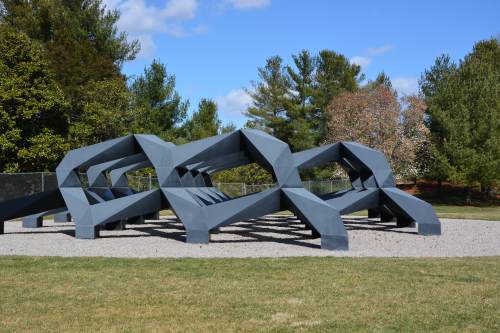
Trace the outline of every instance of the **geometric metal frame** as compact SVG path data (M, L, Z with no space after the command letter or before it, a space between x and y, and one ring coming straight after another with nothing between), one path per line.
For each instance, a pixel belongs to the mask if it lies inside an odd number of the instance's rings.
M129 223L158 212L162 209L170 208L185 227L187 243L208 243L211 232L230 224L289 209L321 239L321 248L333 250L348 250L348 236L340 215L367 209L370 217L380 216L383 221L396 220L397 226L406 227L416 224L420 235L441 235L441 226L431 205L396 188L393 174L385 157L381 152L353 142L340 142L303 151L292 154L287 144L266 133L251 129L242 129L237 131L208 138L177 146L152 135L135 134L76 149L67 153L56 169L59 189L44 192L0 203L0 233L3 233L3 222L10 219L29 216L28 221L34 221L48 211L69 211L75 223L75 237L88 239L97 238L102 227L118 223ZM210 174L254 162L258 164L271 173L275 181L275 186L263 191L233 198L212 186ZM347 172L352 185L351 189L318 196L304 189L298 171L327 164L335 161ZM137 193L128 186L126 172L153 166L158 177L159 188ZM83 169L87 171L88 186L81 186L80 173ZM106 172L110 173L111 183L107 183ZM34 226L39 226L39 222L32 222Z

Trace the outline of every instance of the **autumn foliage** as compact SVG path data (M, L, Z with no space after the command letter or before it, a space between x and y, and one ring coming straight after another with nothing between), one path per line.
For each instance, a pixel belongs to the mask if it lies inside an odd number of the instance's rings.
M382 151L388 158L397 177L406 178L416 177L419 172L418 155L424 153L428 138L428 130L424 122L425 103L418 97L414 96L405 97L400 100L392 89L382 85L374 87L362 89L352 92L345 92L333 99L327 108L328 126L327 141L330 143L340 141L355 141Z

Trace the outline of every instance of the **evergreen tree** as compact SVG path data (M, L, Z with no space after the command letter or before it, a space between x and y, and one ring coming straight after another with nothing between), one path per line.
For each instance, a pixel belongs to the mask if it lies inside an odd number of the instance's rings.
M207 99L202 99L199 104L197 111L193 113L191 119L187 122L185 126L189 140L191 141L213 136L218 134L221 123L218 117L217 110L217 106L215 102L211 100Z
M392 83L390 77L383 71L379 73L374 81L370 81L362 88L369 89L374 89L381 86L386 88L389 89L393 90L394 94L397 92L392 89Z
M287 111L290 101L290 89L291 87L290 80L283 66L281 57L275 56L267 59L265 67L258 68L259 82L252 82L253 90L246 90L253 100L253 105L247 110L246 114L250 119L247 124L248 127L260 129L268 132L278 138L287 141L288 135L288 118Z
M467 55L457 66L450 61L449 57L443 56L437 59L435 65L423 74L421 82L421 88L428 106L427 112L433 147L435 166L438 171L438 176L463 184L468 187L480 184L483 189L487 189L492 183L500 178L500 44L494 39L476 43L471 54Z
M181 97L175 89L175 76L168 74L165 65L157 61L153 61L151 65L144 69L144 73L137 78L131 85L131 89L134 101L134 108L136 113L133 127L134 131L148 133L158 135L168 141L177 142L179 134L180 126L186 118L189 105L189 101L183 101Z
M347 58L343 55L330 50L324 50L319 53L317 63L316 86L314 100L314 105L322 110L325 110L327 106L334 97L345 91L354 91L359 87L359 83L364 79L364 75L361 74L361 67L355 64L351 64Z
M221 134L224 134L233 132L237 129L235 124L231 122L227 124L221 126L220 131Z
M247 91L253 99L253 105L246 111L250 119L246 126L266 130L290 145L293 151L306 149L323 142L326 137L326 107L332 98L345 91L355 91L364 77L360 74L361 67L351 64L346 57L329 50L322 50L317 57L313 57L306 49L293 56L293 66L283 66L283 60L278 56L272 57L268 59L264 68L258 68L260 82L252 82L253 90Z
M314 93L316 59L306 50L302 50L299 54L292 56L296 70L290 66L286 67L291 83L291 88L294 93L290 95L290 103L288 103L289 129L289 133L288 141L294 151L300 151L314 146L320 140L321 118L321 110L311 103Z
M71 103L69 118L70 123L79 118L85 104L85 90L89 82L95 82L122 77L120 70L124 61L133 59L139 48L137 40L129 44L125 34L117 32L116 23L119 17L118 11L109 11L105 10L101 0L2 0L3 9L0 13L0 21L16 30L24 32L32 39L41 42L46 50L50 68L55 75L55 78L65 93L66 100Z

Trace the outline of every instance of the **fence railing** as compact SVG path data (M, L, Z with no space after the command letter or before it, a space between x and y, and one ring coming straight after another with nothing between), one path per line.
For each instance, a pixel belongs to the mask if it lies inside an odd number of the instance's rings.
M56 174L52 172L34 172L32 173L0 173L0 201L23 196L35 193L57 188L57 181Z
M57 181L55 172L35 172L31 173L0 173L0 201L23 196L35 193L57 188ZM268 189L276 185L274 184L256 184L234 183L214 183L214 186L231 197L235 197L257 192ZM333 192L351 187L348 179L335 179L333 180L309 181L302 182L304 187L313 193L318 195ZM129 185L137 191L142 191L154 189L159 187L158 179L154 176L144 176L128 175ZM86 175L82 174L82 185L87 186Z

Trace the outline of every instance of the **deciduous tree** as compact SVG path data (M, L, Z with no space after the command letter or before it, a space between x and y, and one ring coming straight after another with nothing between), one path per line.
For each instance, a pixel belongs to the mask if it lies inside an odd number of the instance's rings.
M20 171L53 170L57 162L67 148L65 140L67 126L66 119L68 108L63 92L55 80L43 47L38 43L31 40L26 34L12 30L4 25L0 25L0 170L9 172ZM51 152L46 151L48 147L54 148Z
M347 141L355 141L381 151L387 156L396 175L400 177L414 177L418 172L418 154L421 154L428 136L428 131L424 124L424 116L425 104L416 96L406 97L403 101L403 110L394 91L380 84L374 88L369 87L353 92L345 92L333 99L327 109L329 117L328 128L328 142Z
M131 99L131 94L122 78L111 79L94 82L92 81L87 84L85 90L83 110L79 117L75 119L70 129L69 138L72 147L79 147L96 143L122 136L131 132L132 122L134 115L130 105Z

